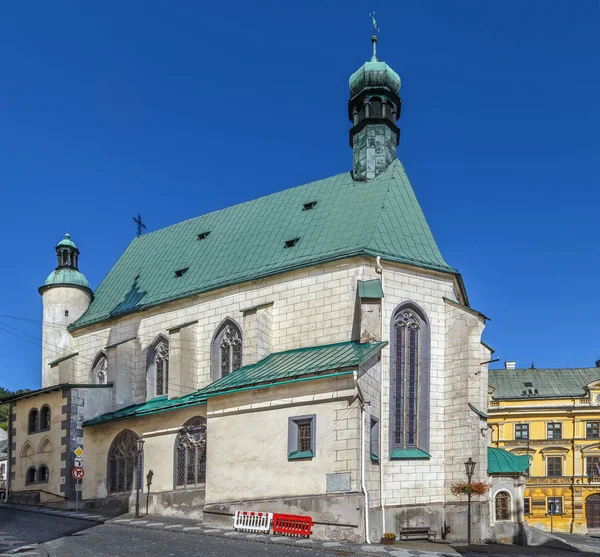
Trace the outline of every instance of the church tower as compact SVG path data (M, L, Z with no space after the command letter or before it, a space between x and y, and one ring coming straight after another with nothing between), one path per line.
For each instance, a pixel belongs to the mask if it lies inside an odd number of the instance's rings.
M348 104L349 118L353 124L350 134L350 144L353 149L353 176L355 180L364 181L371 180L386 170L389 165L396 159L396 149L399 142L400 131L396 124L400 116L401 100L398 95L401 85L401 81L397 73L384 62L378 61L376 49L378 38L374 33L372 38L373 52L372 58L357 70L349 79L350 99Z
M42 350L42 387L53 386L63 381L58 375L58 367L50 368L49 363L72 352L71 345L71 336L67 329L69 325L81 316L87 309L91 301L93 293L86 278L78 269L79 250L68 234L56 245L57 267L47 278L43 286L39 287L39 292L42 296L43 310L42 337L43 341Z

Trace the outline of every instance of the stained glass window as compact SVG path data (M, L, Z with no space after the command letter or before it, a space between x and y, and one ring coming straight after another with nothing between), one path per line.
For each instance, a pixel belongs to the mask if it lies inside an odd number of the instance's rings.
M133 490L135 472L137 465L137 435L129 430L124 430L116 436L111 445L108 456L108 483L110 493L121 493Z
M495 499L495 512L497 521L504 520L511 520L510 503L510 495L506 492L503 491L496 494Z
M418 417L420 344L420 319L410 310L406 309L399 312L394 321L394 327L395 357L393 363L393 392L394 398L393 441L394 447L409 448L414 448L418 446Z
M177 437L175 445L175 454L176 466L175 479L176 487L193 487L206 482L206 422L204 418L197 417L191 420L181 429Z

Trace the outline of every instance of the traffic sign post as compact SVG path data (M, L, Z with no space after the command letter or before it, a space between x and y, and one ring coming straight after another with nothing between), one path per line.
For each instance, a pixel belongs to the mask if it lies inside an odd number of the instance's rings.
M72 470L72 476L75 480L75 510L77 513L78 509L79 489L77 488L81 485L81 481L84 476L84 469L79 466L75 466Z

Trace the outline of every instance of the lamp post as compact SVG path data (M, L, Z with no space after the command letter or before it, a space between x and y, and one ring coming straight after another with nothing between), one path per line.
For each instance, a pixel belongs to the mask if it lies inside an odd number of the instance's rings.
M469 486L468 497L468 514L467 521L468 519L467 530L467 542L469 547L471 544L471 495L470 486L476 463L475 463L470 456L469 458L464 464Z
M144 442L145 442L142 438L138 438L136 444L137 442L137 463L136 486L136 496L135 517L138 518L140 517L139 512L139 504L140 490L142 487L142 459Z

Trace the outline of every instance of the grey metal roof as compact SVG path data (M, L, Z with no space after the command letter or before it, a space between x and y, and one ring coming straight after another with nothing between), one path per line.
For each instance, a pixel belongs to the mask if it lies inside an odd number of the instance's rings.
M586 394L585 387L591 383L600 380L600 368L595 366L590 368L572 368L540 369L490 370L488 382L494 389L493 398L497 400L508 399L529 399L575 397L580 397Z

